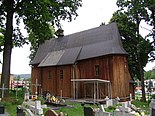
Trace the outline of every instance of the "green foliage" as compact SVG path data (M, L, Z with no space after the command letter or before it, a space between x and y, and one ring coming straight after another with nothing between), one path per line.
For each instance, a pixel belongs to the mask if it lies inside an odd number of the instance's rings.
M128 57L129 69L132 76L133 77L140 79L139 68L139 61L142 61L140 62L143 68L144 67L147 63L149 58L149 54L152 50L153 49L151 45L150 41L143 38L139 34L139 38L137 38L137 33L136 33L138 28L136 24L131 20L129 16L125 13L117 11L117 12L114 13L113 16L110 21L113 22L117 22L119 30L122 40L124 49L127 51L128 55Z
M112 106L110 106L106 108L105 109L106 112L114 112L118 106L122 106L122 104L116 104Z
M2 28L0 26L0 52L4 51L3 50L4 44L4 37Z
M45 99L43 97L39 97L36 99L41 101L41 104L44 104L45 103Z
M126 41L125 44L126 44L124 48L125 48L127 52L130 52L131 57L132 57L129 63L130 73L133 75L131 76L137 78L141 81L142 87L142 100L145 101L146 101L144 83L144 69L143 69L147 63L149 58L149 53L151 56L153 49L153 48L151 45L150 41L143 38L140 34L139 29L141 21L143 20L147 21L149 16L148 13L148 11L145 6L145 1L143 0L117 0L117 5L119 8L118 12L120 12L126 15L127 19L128 19L127 22L128 23L133 25L124 24L129 26L132 27L128 30L132 29L128 32L131 32L131 36L129 33L127 37L125 37L125 34L122 34L125 40L132 40L130 41ZM129 47L126 46L130 45L129 46ZM132 50L132 55L131 53ZM126 32L126 29L125 30ZM134 32L133 30L134 29ZM127 43L128 42L130 43Z
M61 27L60 22L60 20L64 20L67 19L71 22L73 18L77 16L77 10L81 5L82 0L53 0L55 1L47 0L4 0L0 1L0 26L1 32L4 37L3 41L0 40L0 44L2 43L4 47L3 57L2 77L2 81L0 81L6 85L6 87L9 87L9 79L10 71L11 57L12 49L15 45L20 47L25 44L28 43L28 38L25 38L22 34L21 30L20 29L20 22L23 21L27 30L30 35L31 32L34 36L33 38L39 40L33 40L29 38L31 43L36 47L32 47L35 49L39 44L44 42L45 40L50 38L53 36L53 32L51 30L51 26L52 28L55 26ZM16 28L13 24L13 18L15 18L16 24ZM8 96L8 92L5 92L4 96L6 97ZM36 44L33 43L36 42ZM34 50L33 53L35 53Z
M147 37L151 37L153 41L152 43L155 48L155 14L154 16L155 12L155 1L153 0L130 0L132 1L124 0L117 0L117 4L121 11L122 10L124 11L129 15L127 16L131 16L129 17L138 24L140 24L140 21L143 20L146 22L147 22L148 25L152 26L152 29L147 29L147 27L144 28L150 31L150 32L147 36ZM153 50L150 55L151 55L151 59L149 60L155 60L155 54Z
M2 106L3 104L6 110L6 113L7 111L10 115L11 116L16 116L16 113L17 109L16 111L17 106L22 104L24 96L23 98L24 94L24 92L22 91L18 91L18 99L15 98L16 94L15 96L15 92L11 91L10 92L10 96L6 98L3 98L1 103L0 103Z
M136 25L139 25L140 21L144 19L148 19L148 16L147 11L144 6L144 2L145 4L144 0L117 0L117 3L116 3L120 10L128 14L128 15L132 21L136 23Z
M153 44L155 48L155 9L154 11L155 7L155 1L153 0L144 0L144 4L143 4L145 8L147 11L148 17L146 21L147 21L150 26L152 26L152 30L151 28L149 35L147 35L153 38ZM153 58L153 60L155 60L155 56L154 52L151 54Z
M110 112L111 112L115 111L116 107L117 106L110 106L107 108L105 108L105 111Z
M25 17L27 18L23 18L24 23L26 26L27 31L28 29L29 37L28 37L30 44L31 42L31 49L30 47L31 53L29 57L31 60L33 59L40 44L42 44L44 41L53 37L55 32L54 29L54 24L59 27L61 27L60 21L61 19L63 20L67 19L70 21L72 21L72 16L77 16L76 10L81 6L81 0L77 1L75 0L55 1L45 0L47 1L36 0L38 1L34 1L24 2L22 8L26 10L18 10L19 15L20 13L19 17ZM31 15L32 14L34 15Z
M133 102L132 100L132 104L136 106L136 107L140 109L141 113L142 111L145 112L146 116L147 115L150 113L149 104L148 102L143 102L138 100L134 100Z
M45 0L44 1L40 0L25 0L14 0L10 2L8 1L9 2L2 1L0 5L0 29L3 30L3 34L5 34L6 28L5 21L7 17L5 15L11 12L8 12L9 7L7 6L12 6L13 8L12 13L15 15L16 27L13 28L13 33L12 38L14 47L15 46L21 46L29 41L22 35L20 28L20 22L23 21L25 25L25 27L30 35L29 40L31 42L32 46L34 45L34 41L38 44L45 42L43 41L50 38L53 36L53 28L55 25L59 27L61 26L60 21L60 20L64 20L67 19L71 22L75 15L75 17L78 16L77 12L78 7L81 7L81 0L60 0L55 1ZM37 40L32 40L32 38L36 39ZM33 36L33 37L30 36L34 35ZM8 19L11 20L13 19Z
M40 36L35 34L31 31L29 34L29 35L28 39L31 44L31 45L30 49L31 53L29 57L31 61L32 61L35 55L40 44L41 44L47 39L49 39L53 37L55 32L53 27L50 27L50 25L48 25L50 30L48 31L50 32L46 31L46 33L41 32L43 33L44 36L44 34L48 37L40 37Z
M146 72L144 72L144 76L145 80L150 79L155 79L155 70L154 69Z
M155 99L155 94L151 95L151 98L154 99Z

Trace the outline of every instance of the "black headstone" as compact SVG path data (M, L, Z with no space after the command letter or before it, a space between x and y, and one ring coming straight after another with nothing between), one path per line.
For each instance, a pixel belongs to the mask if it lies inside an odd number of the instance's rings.
M17 108L17 116L25 116L25 112L23 111L24 110L18 107Z
M5 112L5 107L4 106L0 106L0 114L4 114Z
M92 108L90 107L84 107L84 116L94 116L94 113Z
M155 116L155 109L152 108L151 111L152 109L152 116Z

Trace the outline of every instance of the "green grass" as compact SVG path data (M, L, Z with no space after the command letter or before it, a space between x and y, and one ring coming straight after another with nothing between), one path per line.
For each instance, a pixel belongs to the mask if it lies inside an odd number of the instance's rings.
M144 112L147 116L148 115L150 111L149 107L149 103L148 102L144 102L137 100L133 101L132 104L133 104L138 108L140 109L140 112Z
M84 116L84 108L85 107L81 106L81 103L73 102L67 102L68 105L73 106L70 108L62 108L58 110L55 111L58 113L63 112L64 114L68 114L68 116ZM87 107L98 108L98 106L96 105L90 105L86 104L83 106Z
M14 92L10 92L10 97L8 98L3 99L3 100L0 104L0 105L4 105L5 107L5 111L7 111L10 115L11 116L16 116L17 108L17 106L22 104L24 96L24 94L23 90L22 90L18 92L18 99L15 98L16 94ZM56 110L57 113L62 112L65 114L68 114L68 116L84 116L84 110L82 105L81 107L81 103L69 102L65 102L69 105L73 107L60 108L62 109ZM138 108L139 108L141 112L145 112L145 114L149 115L149 103L147 102L142 102L138 99L137 99L131 103L133 104ZM112 106L106 109L105 110L109 112L113 112L116 108L117 105L113 106ZM95 105L85 105L85 106L94 108L95 107L99 107ZM38 98L43 102L45 101L41 98ZM44 109L44 112L48 111L46 110L48 109ZM138 97L140 97L139 95Z
M72 106L71 108L62 108L56 111L56 112L60 113L58 112L63 112L64 114L68 114L70 116L83 116L84 114L83 105L82 107L80 103L68 103L70 102L66 103Z
M72 103L68 102L67 104L69 104L73 106L73 108L62 108L56 111L57 113L62 112L65 114L68 114L70 116L84 116L84 114L83 105L82 107L80 103ZM136 100L131 103L133 104L141 111L139 112L143 112L147 115L149 115L149 103L147 102L142 102L138 100ZM121 106L120 105L120 104L117 104L117 105L111 106L105 109L107 112L113 112L116 108L118 105ZM84 106L93 107L97 107L99 106L93 105L86 105Z
M24 99L23 95L24 95L23 91L19 91L18 93L18 97L17 98L19 99L16 99L16 97L15 92L10 91L9 95L10 97L2 99L2 103L1 101L0 105L3 105L5 107L5 111L9 113L10 115L11 116L16 116L16 114L17 110L16 110L18 105L21 105L23 101L23 97Z

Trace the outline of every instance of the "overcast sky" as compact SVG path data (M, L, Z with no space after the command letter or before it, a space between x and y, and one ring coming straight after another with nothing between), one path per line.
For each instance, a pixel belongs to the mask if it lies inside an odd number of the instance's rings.
M117 0L83 0L83 4L81 8L79 8L78 12L79 16L74 20L71 22L67 22L62 21L62 27L64 30L64 34L66 35L81 31L97 27L103 22L104 22L107 24L112 16L113 12L117 10L116 1ZM31 68L29 65L29 59L28 57L30 53L29 49L29 45L24 45L24 47L22 48L14 48L12 52L11 70L11 74L30 74L31 72ZM147 67L147 70L150 70L153 65L151 64L150 63ZM2 68L2 66L0 63L0 68ZM25 34L26 34L24 30L23 32Z

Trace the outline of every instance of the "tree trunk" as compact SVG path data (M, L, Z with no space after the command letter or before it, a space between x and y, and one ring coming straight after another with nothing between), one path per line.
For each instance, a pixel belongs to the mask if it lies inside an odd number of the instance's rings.
M9 89L10 75L11 58L12 46L12 42L13 26L13 13L14 15L13 9L13 5L14 1L12 0L6 0L5 3L5 7L7 12L6 19L6 31L4 36L5 38L4 44L3 59L2 72L1 85L1 87L3 83L4 85L4 87ZM4 97L7 97L9 94L8 95L9 91L4 91Z
M140 77L141 81L142 93L142 99L141 100L145 102L146 100L145 90L144 77L144 72L142 67L140 63L139 66L140 70L139 68L140 72Z
M151 10L150 8L151 12L152 21L153 31L153 36L154 46L155 48L155 11L153 7Z
M141 55L140 57L139 48L137 51L138 58L138 62L139 74L141 83L142 91L142 99L141 100L145 102L146 100L145 90L144 77L144 72L141 60ZM140 39L139 28L140 23L141 19L137 18L136 21L138 29L137 31L138 37L138 39ZM138 16L137 15L137 17L138 17ZM137 45L137 47L138 47L138 46Z

